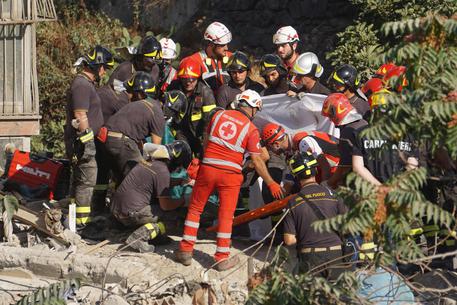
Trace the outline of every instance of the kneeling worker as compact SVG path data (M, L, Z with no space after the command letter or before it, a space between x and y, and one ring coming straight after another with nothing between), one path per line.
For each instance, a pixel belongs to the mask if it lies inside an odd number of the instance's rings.
M175 209L183 204L183 200L172 200L169 195L170 179L170 172L182 167L187 168L191 160L191 151L189 145L183 141L176 141L168 145L145 144L144 150L150 157L149 161L144 160L138 163L129 173L118 188L114 194L111 209L113 215L119 222L128 227L138 228L127 238L126 243L140 252L153 252L155 247L147 242L166 232L165 227L153 211L154 207L150 204L158 201L161 210L171 210Z
M300 192L289 201L288 207L290 210L284 219L284 224L283 228L284 236L284 242L287 246L296 245L299 261L299 272L306 272L318 266L322 266L318 270L320 275L329 279L334 280L343 270L340 268L332 267L331 264L341 264L342 260L337 258L342 257L342 242L339 236L336 232L326 232L320 233L315 231L311 226L313 222L334 217L340 214L344 214L347 210L346 206L334 197L327 188L316 183L315 176L317 173L317 161L310 152L296 152L291 159L287 160L291 172L299 183L301 188Z

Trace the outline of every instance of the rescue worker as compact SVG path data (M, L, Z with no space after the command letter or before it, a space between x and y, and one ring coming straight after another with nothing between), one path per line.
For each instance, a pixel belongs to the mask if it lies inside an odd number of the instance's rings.
M103 129L105 134L100 137L105 139L105 147L113 162L112 167L116 184L119 185L131 169L139 162L143 160L139 146L146 137L151 136L153 143L160 144L164 132L165 122L160 102L155 99L158 90L156 84L149 73L139 71L132 78L124 83L126 90L129 94L133 102L126 105L110 118Z
M248 75L251 67L251 63L247 55L240 51L236 51L229 59L227 66L227 70L230 76L230 81L226 84L222 85L217 91L216 98L217 106L221 107L225 109L234 101L236 95L248 89L251 89L259 93L264 89L263 85L257 82L252 80Z
M162 211L173 210L183 205L184 200L173 201L170 197L169 189L170 187L170 173L182 167L186 168L189 164L191 160L191 153L189 145L182 141L176 141L166 145L159 145L147 143L144 148L146 158L138 163L129 173L120 185L114 194L111 207L112 214L118 221L127 227L135 228L136 230L127 238L126 243L140 252L154 252L154 246L148 242L166 233L165 226L158 218Z
M382 64L377 70L373 76L373 77L381 79L383 79L386 74L390 71L396 67L396 65L392 63L384 63L386 64Z
M251 121L258 111L262 110L262 101L259 94L252 90L247 90L236 96L237 108L233 110L220 110L214 114L208 127L208 136L205 142L204 157L200 166L192 194L191 201L185 223L183 237L176 255L176 260L186 266L191 264L193 247L197 238L197 233L200 223L200 216L207 202L209 196L217 189L220 201L218 220L217 246L215 256L216 265L215 270L222 271L233 267L240 261L236 256L229 259L232 227L233 218L243 178L242 169L244 154L248 152L259 176L263 178L274 197L279 199L284 195L280 186L269 175L264 162L261 158L260 139L258 130Z
M357 111L359 113L364 117L368 116L370 110L368 102L359 95L358 89L360 82L358 77L358 73L356 68L349 64L345 64L337 68L330 76L328 80L328 84L333 92L345 94L344 95L348 98L350 102Z
M405 75L406 71L406 67L404 66L396 66L388 71L382 80L384 85L387 89L391 91L400 93L403 89L405 87L408 85ZM392 84L390 80L394 80L396 83ZM392 87L392 85L396 85L396 87Z
M186 137L182 138L178 133L180 127L184 117L186 116L188 105L187 97L182 91L176 90L172 90L164 93L163 106L163 111L165 118L167 122L167 126L170 133L169 136L175 139L178 137L187 141Z
M268 123L263 127L262 134L262 143L267 146L268 151L274 153L285 152L286 156L291 156L295 151L306 152L311 152L318 162L318 173L317 178L319 182L328 179L332 173L336 170L339 162L338 139L324 132L316 131L304 131L298 132L292 136L288 134L282 126L275 123Z
M291 26L285 26L278 29L276 33L273 36L273 44L275 45L276 53L281 59L283 64L286 68L289 73L291 71L299 55L297 48L298 47L299 37L297 31Z
M114 63L112 54L105 48L101 46L97 46L77 61L75 65L82 66L82 70L73 80L69 93L68 101L66 107L66 122L64 136L67 159L72 160L72 174L70 196L76 204L76 224L78 228L82 228L90 222L91 206L93 190L96 183L97 173L97 166L95 158L96 152L94 133L97 134L103 123L103 116L101 108L101 103L95 87L100 80L109 68L113 67Z
M367 81L363 86L361 90L362 90L363 94L368 98L368 103L370 106L370 110L372 106L372 95L382 90L384 87L383 81L379 78L375 77L373 77Z
M161 92L165 92L167 88L173 80L177 80L177 73L176 69L172 65L172 61L176 59L177 55L176 44L172 39L168 38L163 38L159 41L162 48L163 66L161 70L161 74L160 81L159 80Z
M202 76L202 81L214 91L212 92L217 92L218 88L229 81L230 77L226 70L225 66L228 62L228 60L232 53L228 51L228 45L232 39L232 34L225 25L219 22L213 22L205 30L203 38L206 42L205 48L193 54L189 57L199 64Z
M108 211L106 205L106 198L109 186L111 163L109 160L109 156L104 148L104 146L100 141L96 140L96 147L97 151L96 155L97 169L98 167L96 184L94 188L92 207L91 209L94 216L104 214ZM119 88L109 84L107 84L97 89L97 92L100 98L101 104L101 108L103 115L103 121L105 122L125 105L129 103L129 97L124 88Z
M287 75L287 69L283 65L278 55L272 54L267 54L262 57L260 63L260 75L264 78L267 85L267 88L262 91L261 95L264 96L286 93L290 91L297 92L297 88L293 83L288 80Z
M356 141L354 135L367 126L368 122L363 119L361 114L356 110L345 95L341 93L332 93L325 99L322 110L322 115L328 117L334 123L336 127L340 129L340 136L338 146L340 157L338 167L331 177L327 181L328 186L334 189L343 181L347 173L351 171L352 167L352 147Z
M320 83L319 79L322 75L324 71L323 67L319 62L318 56L311 52L307 52L302 54L296 59L295 63L290 71L291 74L294 75L294 81L296 85L302 87L297 91L299 92L309 93L316 94L328 95L332 92L329 89Z
M413 139L408 135L398 141L391 142L381 138L368 138L361 135L361 132L369 126L365 126L358 129L354 129L350 139L352 144L352 170L366 180L377 186L381 185L394 175L407 170L418 168L418 152L415 147ZM373 118L386 115L388 111L387 97L383 97L383 102L376 102L372 104ZM376 97L380 95L379 91L375 96Z
M290 170L295 179L300 185L301 189L298 194L291 199L288 204L288 211L284 219L283 234L284 243L288 246L296 245L299 264L299 272L304 273L316 268L316 273L321 276L329 280L335 280L344 271L343 266L335 266L342 264L342 240L337 232L316 232L312 225L315 221L328 219L347 212L347 207L332 194L329 189L317 183L315 177L317 173L317 161L310 152L296 152L288 162Z
M200 81L201 74L200 65L191 57L187 57L182 60L179 66L178 73L178 80L173 81L167 90L178 90L183 92L186 96L188 103L187 111L181 122L177 127L177 139L185 140L191 147L193 153L197 156L201 156L203 147L202 142L210 112L216 107L216 102L213 93L210 88Z
M143 71L149 73L154 81L158 82L160 75L160 66L162 63L162 50L161 45L154 36L150 35L143 38L140 42L138 47L135 51L131 60L123 62L114 70L109 79L108 83L112 85L114 84L114 80L118 80L118 82L122 83L128 80L130 80L136 71Z

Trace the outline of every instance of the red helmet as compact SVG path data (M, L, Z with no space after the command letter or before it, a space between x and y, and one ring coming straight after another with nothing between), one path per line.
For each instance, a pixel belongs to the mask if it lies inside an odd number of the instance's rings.
M344 119L349 113L350 111L354 109L349 100L344 94L340 93L332 93L325 99L321 113L322 115L328 117L338 127Z
M384 63L386 64L382 64L375 73L375 77L382 78L390 71L396 67L396 65L392 63Z
M406 71L406 67L404 66L397 66L393 69L392 69L384 76L383 81L385 85L388 85L390 79L393 77L401 78L401 82L396 89L397 92L401 92L403 88L404 87L408 85L405 75Z
M191 58L192 57L185 57L180 63L178 71L178 77L181 78L193 78L195 79L200 78L201 74L201 67L199 63Z
M271 144L278 140L279 140L285 135L285 131L283 127L275 123L268 123L263 127L262 134L262 141L267 145Z
M365 95L365 96L369 98L373 93L377 92L383 88L383 83L381 79L377 78L371 78L365 83L361 90Z

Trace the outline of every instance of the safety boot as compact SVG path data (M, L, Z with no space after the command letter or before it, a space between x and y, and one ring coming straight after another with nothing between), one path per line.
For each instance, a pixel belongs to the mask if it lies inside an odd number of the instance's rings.
M220 272L223 271L228 270L234 267L240 263L238 256L234 256L220 261L214 266L214 269Z
M149 244L149 240L152 240L161 234L165 234L165 226L160 222L158 223L148 223L142 226L136 230L127 238L126 243L130 245L131 248L137 250L141 253L148 252L154 252L155 248L154 245Z
M179 250L177 250L174 252L175 256L175 260L180 263L186 266L187 266L191 265L192 261L192 252L187 252Z

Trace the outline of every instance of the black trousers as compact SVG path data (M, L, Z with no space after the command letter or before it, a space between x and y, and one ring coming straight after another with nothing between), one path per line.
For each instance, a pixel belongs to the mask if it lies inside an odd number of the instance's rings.
M313 274L324 277L329 280L335 280L346 269L343 264L344 264L341 258L342 256L342 250L333 250L331 251L320 252L300 253L298 255L298 260L299 262L298 269L300 273L304 273L312 270Z
M108 138L105 144L106 151L109 155L111 166L110 166L113 172L113 177L117 185L121 185L120 184L134 166L143 159L142 155L139 148L137 144L134 140L125 137L121 138L109 137Z

